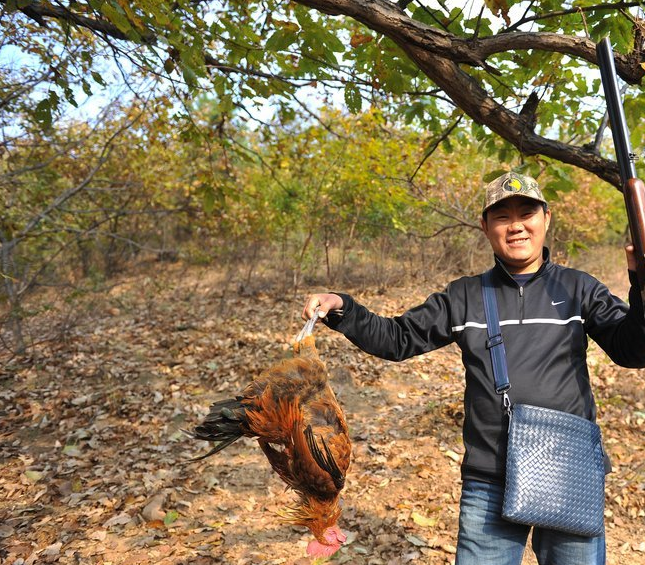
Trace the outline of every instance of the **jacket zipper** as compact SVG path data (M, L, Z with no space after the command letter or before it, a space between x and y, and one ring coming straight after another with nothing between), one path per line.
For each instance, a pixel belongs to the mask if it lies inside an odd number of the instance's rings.
M524 287L520 285L519 289L520 307L520 313L519 324L521 325L523 324L524 314Z

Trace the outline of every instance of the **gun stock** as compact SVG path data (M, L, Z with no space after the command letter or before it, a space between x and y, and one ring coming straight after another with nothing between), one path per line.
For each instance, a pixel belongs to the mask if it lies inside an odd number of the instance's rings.
M631 150L629 138L629 131L627 127L617 81L613 54L609 38L605 38L595 46L610 120L613 140L620 172L621 179L631 236L636 259L636 272L641 293L645 300L645 184L637 177L634 163L636 156Z
M642 180L635 178L627 180L623 188L624 197L627 210L630 232L636 258L636 270L641 292L645 291L645 185Z

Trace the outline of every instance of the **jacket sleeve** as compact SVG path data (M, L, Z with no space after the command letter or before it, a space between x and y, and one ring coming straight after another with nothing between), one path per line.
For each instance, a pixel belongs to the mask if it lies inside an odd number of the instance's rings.
M400 316L389 318L380 316L373 313L346 294L339 294L343 300L343 310L329 312L327 317L324 321L328 327L342 333L353 343L362 350L378 357L394 361L400 361L444 346L454 341L451 324L450 303L448 291L430 295L425 302L409 310Z
M629 275L631 286L629 293L629 305L611 294L606 287L594 279L595 283L588 294L587 309L585 313L587 334L594 339L615 363L623 367L636 368L645 368L645 318L643 300L638 289L636 274L629 270Z

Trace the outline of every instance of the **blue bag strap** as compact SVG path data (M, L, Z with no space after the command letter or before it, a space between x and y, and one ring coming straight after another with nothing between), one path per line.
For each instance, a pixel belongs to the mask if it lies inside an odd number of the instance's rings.
M493 373L495 384L495 390L497 394L505 394L511 387L508 376L506 354L500 327L495 288L492 281L492 270L488 270L482 276L482 291L487 328L488 338L486 344L486 348L490 350Z

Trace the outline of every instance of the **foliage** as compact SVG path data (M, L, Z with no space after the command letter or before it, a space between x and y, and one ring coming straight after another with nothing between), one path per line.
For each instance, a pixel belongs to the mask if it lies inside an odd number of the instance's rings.
M115 106L93 123L74 121L55 124L45 131L35 127L14 141L0 168L0 195L5 205L0 215L3 288L0 297L6 305L4 322L12 328L16 349L23 349L19 325L37 312L24 309L24 300L32 288L43 285L60 287L69 298L82 289L97 287L126 267L138 255L164 260L182 258L205 264L214 262L226 269L229 282L238 279L239 288L248 287L260 264L282 273L282 287L298 288L305 278L325 278L328 284L345 280L363 264L372 262L371 276L387 285L389 261L404 260L411 272L429 276L438 265L449 265L452 272L471 272L480 265L485 243L478 232L482 183L510 167L538 176L551 200L565 202L556 245L570 249L609 237L595 228L617 213L624 223L621 201L603 196L609 188L594 188L603 198L584 197L591 182L585 174L576 176L579 186L566 180L571 173L558 164L518 157L501 165L481 154L481 144L461 132L459 145L396 121L376 108L354 115L324 107L316 119L294 114L288 122L252 129L239 117L222 113L217 102L202 96L190 111L190 123L173 116L176 109L168 97L162 97ZM576 208L565 205L576 197ZM573 219L570 212L586 211Z
M563 4L552 0L489 2L480 11L474 0L464 3L441 3L431 9L422 2L400 2L405 12L385 0L369 5L362 0L244 1L240 0L132 2L125 0L86 0L56 4L2 0L5 10L1 20L5 32L4 46L23 50L30 55L19 63L43 84L31 97L30 116L47 128L64 100L75 106L79 90L85 93L114 82L107 59L121 64L121 72L165 77L163 84L177 101L205 89L215 94L218 111L224 115L241 108L253 114L257 104L275 103L283 120L294 114L294 99L303 100L302 92L313 89L328 97L341 90L346 107L353 113L375 103L429 133L437 135L454 126L452 116L456 106L470 115L477 138L488 137L485 149L506 158L509 143L525 154L541 153L587 169L607 180L616 179L614 168L596 157L600 147L595 141L604 110L597 100L600 82L593 65L592 43L609 33L619 56L618 71L633 85L627 93L626 113L636 142L640 142L638 127L642 106L643 47L638 2L621 2L611 6L588 0ZM18 98L24 84L14 75L3 78L12 100ZM444 74L432 76L433 60ZM353 16L345 18L329 17L325 11ZM489 102L496 104L497 110L482 112ZM564 142L566 149L553 143L554 138ZM464 121L453 134L469 125Z
M622 195L587 175L573 172L571 176L575 179L575 188L559 193L557 199L553 205L554 220L552 224L551 235L556 252L568 256L576 255L579 251L600 243L611 243L617 246L625 240L626 222L626 214Z

